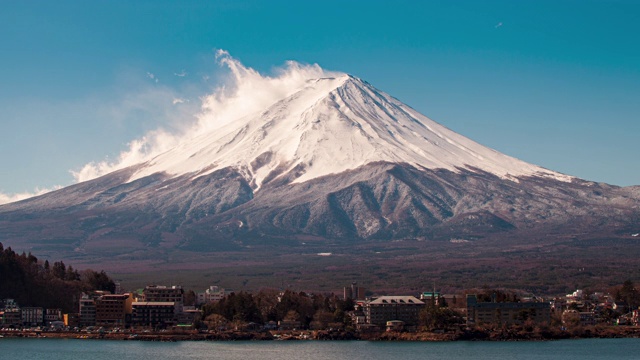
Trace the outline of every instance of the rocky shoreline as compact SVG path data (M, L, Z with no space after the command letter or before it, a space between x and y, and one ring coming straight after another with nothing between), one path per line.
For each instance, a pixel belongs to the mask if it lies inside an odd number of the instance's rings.
M571 331L557 330L543 330L527 331L517 328L485 329L469 329L446 332L401 332L361 333L346 331L285 331L247 332L231 331L208 333L193 331L147 333L123 332L113 333L59 332L22 331L0 331L0 338L48 338L143 341L159 341L164 342L187 341L261 341L284 340L292 341L301 340L335 341L340 340L387 341L538 341L589 338L640 338L640 327L621 326L619 327L591 327L576 329Z

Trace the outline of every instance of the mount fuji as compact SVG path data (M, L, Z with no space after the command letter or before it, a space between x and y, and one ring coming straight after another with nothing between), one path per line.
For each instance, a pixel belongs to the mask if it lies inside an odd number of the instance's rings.
M430 244L419 251L431 251L441 244L477 244L497 238L506 249L515 237L518 244L552 240L558 242L583 238L624 238L640 231L640 188L614 186L582 180L521 161L479 144L440 125L364 81L349 75L316 76L302 79L275 98L262 99L263 107L250 109L208 128L203 127L180 138L175 144L99 176L38 197L0 206L0 239L7 245L50 256L108 263L129 263L160 259L167 265L179 257L194 259L187 254L262 252L267 248L281 254L305 246L318 250L338 247L344 251L360 252L366 244L385 246L400 241L416 241Z

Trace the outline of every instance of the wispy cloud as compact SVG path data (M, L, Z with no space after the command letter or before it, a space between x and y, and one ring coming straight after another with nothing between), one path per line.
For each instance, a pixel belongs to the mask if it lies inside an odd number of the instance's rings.
M494 27L495 29L496 27L496 29L501 27L503 26L503 22L498 22Z
M172 101L172 103L173 105L180 104L187 102L188 102L188 100L181 98L174 98Z
M176 145L176 140L191 128L198 122L197 114L200 108L200 102L190 102L189 98L197 98L202 93L202 89L195 87L176 89L163 84L153 85L145 84L134 79L128 79L127 84L132 87L131 91L124 92L114 99L109 100L95 106L94 112L98 118L106 119L122 132L128 132L132 129L138 129L143 135L127 143L126 148L117 155L98 161L92 161L69 171L76 183L92 179L118 169L137 164L148 159L145 155L160 151L165 151Z
M49 192L57 190L63 187L59 186L55 186L49 189L43 189L37 188L32 192L26 192L14 194L10 194L0 193L0 205L19 201L27 199L33 197L45 194Z
M154 82L158 83L159 81L159 80L156 76L156 75L150 72L147 72L147 77L154 81Z
M184 77L188 75L186 71L184 69L177 73L174 73L174 75L180 77Z
M291 95L306 85L308 80L323 77L339 76L339 73L326 71L316 64L306 65L291 61L287 62L284 67L275 70L275 76L266 76L249 67L246 67L224 50L219 50L216 54L216 61L230 71L228 75L211 94L201 97L201 104L193 104L188 109L200 105L200 110L191 114L191 117L183 117L187 122L175 124L172 130L161 128L151 131L142 137L130 142L126 150L122 151L116 159L89 163L80 169L71 173L77 182L89 180L120 169L147 161L189 139L216 130L241 118L262 110L279 99ZM173 96L167 103L177 111L184 107L174 105L186 102L185 97ZM149 73L149 78L156 79L155 75Z
M41 128L43 133L55 129L56 119L65 119L56 126L72 126L92 120L83 130L90 134L101 133L104 139L95 139L80 131L69 134L56 134L56 139L34 134L33 152L29 154L40 161L40 154L47 151L46 142L65 141L74 144L74 150L61 146L56 148L55 159L50 163L64 163L58 166L47 164L38 173L26 170L20 173L27 177L41 176L49 170L53 180L41 179L34 183L25 182L29 186L25 190L0 189L0 204L23 200L60 188L51 186L62 183L66 185L100 176L113 169L105 164L116 163L120 166L134 165L139 158L132 155L149 152L149 148L160 149L172 143L171 138L180 136L196 123L201 104L197 101L210 87L205 87L195 80L193 84L185 83L176 88L157 81L156 75L137 68L122 68L115 79L115 92L110 89L97 91L71 101L45 102L41 101L6 110L6 116L33 124L33 128ZM80 153L61 160L65 151L74 151ZM120 142L109 141L108 139L127 139L124 152ZM32 188L41 184L40 188ZM104 154L110 154L106 159Z

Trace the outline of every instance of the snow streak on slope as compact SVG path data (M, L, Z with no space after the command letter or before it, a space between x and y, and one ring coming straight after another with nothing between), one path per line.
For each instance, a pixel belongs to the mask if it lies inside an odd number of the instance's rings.
M230 68L234 81L227 87L222 87L203 100L203 110L196 125L183 135L170 137L166 133L136 141L128 152L122 154L119 164L103 164L102 173L135 164L141 165L130 181L160 172L175 176L189 174L198 177L226 167L236 167L257 188L273 178L286 175L295 182L302 182L325 175L335 174L373 162L407 163L417 167L457 171L461 169L482 170L516 182L519 176L543 176L569 182L572 178L513 158L483 146L442 126L361 80L345 74L324 71L318 65L304 66L292 62L276 77L266 77L246 67L222 51L219 56L221 62Z

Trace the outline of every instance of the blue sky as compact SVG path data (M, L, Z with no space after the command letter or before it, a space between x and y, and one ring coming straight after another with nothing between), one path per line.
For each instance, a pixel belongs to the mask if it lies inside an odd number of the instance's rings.
M640 128L640 1L315 1L3 1L0 16L0 174L0 193L11 194L73 183L70 170L77 170L87 163L117 157L127 143L158 127L170 128L177 117L188 117L197 111L199 97L211 91L224 71L214 62L215 49L224 49L244 64L268 75L287 60L318 64L326 69L350 73L367 81L455 131L502 152L550 169L590 180L622 185L640 185L638 137ZM190 101L176 107L171 101L177 97Z

